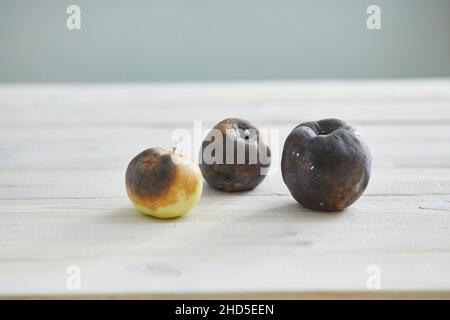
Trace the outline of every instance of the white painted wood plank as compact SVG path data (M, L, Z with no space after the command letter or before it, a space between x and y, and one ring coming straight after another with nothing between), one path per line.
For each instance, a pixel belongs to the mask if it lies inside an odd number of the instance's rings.
M0 87L0 125L5 126L17 125L26 126L75 126L79 127L109 125L136 125L179 123L190 123L195 120L214 121L233 115L262 123L311 120L329 117L337 117L358 123L387 122L407 122L422 123L427 122L450 123L450 80L437 80L436 81L346 82L305 82L246 84L178 84L155 85L148 84L136 85L44 85L39 86L13 85Z

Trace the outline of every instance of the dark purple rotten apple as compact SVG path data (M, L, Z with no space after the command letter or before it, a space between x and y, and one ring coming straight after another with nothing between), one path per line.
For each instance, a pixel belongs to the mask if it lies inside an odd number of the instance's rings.
M282 162L281 166L283 179L294 198L303 206L311 209L323 211L336 211L344 209L356 201L363 193L368 183L371 170L371 156L368 148L355 129L341 120L335 119L325 119L315 122L305 122L294 128L285 141L282 157Z
M266 173L270 166L270 150L263 140L257 128L249 122L245 120L234 118L228 118L215 125L208 134L202 143L200 153L200 170L207 183L214 188L224 191L231 192L250 190L260 184L265 177Z

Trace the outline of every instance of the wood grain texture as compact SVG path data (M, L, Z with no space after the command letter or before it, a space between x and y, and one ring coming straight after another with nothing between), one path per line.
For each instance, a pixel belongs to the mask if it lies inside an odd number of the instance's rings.
M450 80L422 80L413 81L323 82L273 83L129 85L0 85L0 297L113 298L438 298L450 298ZM281 178L277 151L271 175L254 191L237 194L227 194L205 187L201 202L187 215L177 220L161 221L137 213L131 206L124 189L124 173L129 160L140 151L151 146L173 146L171 135L175 129L194 130L193 121L203 120L203 130L228 116L244 117L266 130L280 130L272 142L279 149L287 135L298 122L329 117L340 117L356 125L369 144L373 158L373 173L368 188L362 198L347 210L336 214L312 212L299 206L290 195ZM79 265L82 272L82 285L79 291L68 291L66 270L69 265ZM380 266L382 290L369 290L366 285L369 265Z

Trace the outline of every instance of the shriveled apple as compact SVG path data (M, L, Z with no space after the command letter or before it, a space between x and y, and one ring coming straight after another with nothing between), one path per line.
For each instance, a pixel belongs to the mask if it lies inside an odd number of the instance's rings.
M335 119L325 119L315 122L306 122L296 126L286 139L283 150L281 167L283 179L293 197L303 206L311 209L323 211L337 211L348 207L360 197L368 184L371 171L371 156L368 147L355 129L341 120Z
M252 124L246 120L235 118L228 118L215 125L210 131L204 140L201 146L199 163L203 176L209 185L216 189L229 192L251 190L261 183L265 177L270 166L271 158L270 150L263 139L258 129Z

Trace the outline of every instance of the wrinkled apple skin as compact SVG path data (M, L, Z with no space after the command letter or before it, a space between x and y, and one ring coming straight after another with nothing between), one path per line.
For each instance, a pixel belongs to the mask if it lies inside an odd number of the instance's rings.
M228 118L215 125L202 143L200 154L199 166L203 176L207 183L212 187L219 190L229 192L236 192L249 190L253 189L263 181L266 175L261 173L270 168L270 150L260 135L258 129L252 124L246 120L235 118ZM226 143L223 144L223 159L222 163L206 163L203 157L205 149L213 140L209 138L212 130L219 130L222 136L224 142L228 139L236 144L234 155L234 163L228 165L226 162L227 151L225 147ZM237 163L237 154L236 150L240 147L244 147L246 158L244 163ZM258 150L265 150L268 160L263 163L259 155ZM258 155L256 163L250 163L248 155L256 152ZM246 130L251 130L257 134L249 140L245 134Z
M326 119L315 122L306 122L295 127L286 139L283 150L281 167L283 179L293 197L304 207L321 211L339 211L351 205L361 196L368 184L371 171L371 157L369 149L355 129L341 120L335 119Z
M127 194L135 207L140 211L145 214L159 218L173 218L183 215L196 205L201 196L203 185L200 171L197 165L190 159L163 148L150 148L142 152L132 159L127 168L125 178Z

